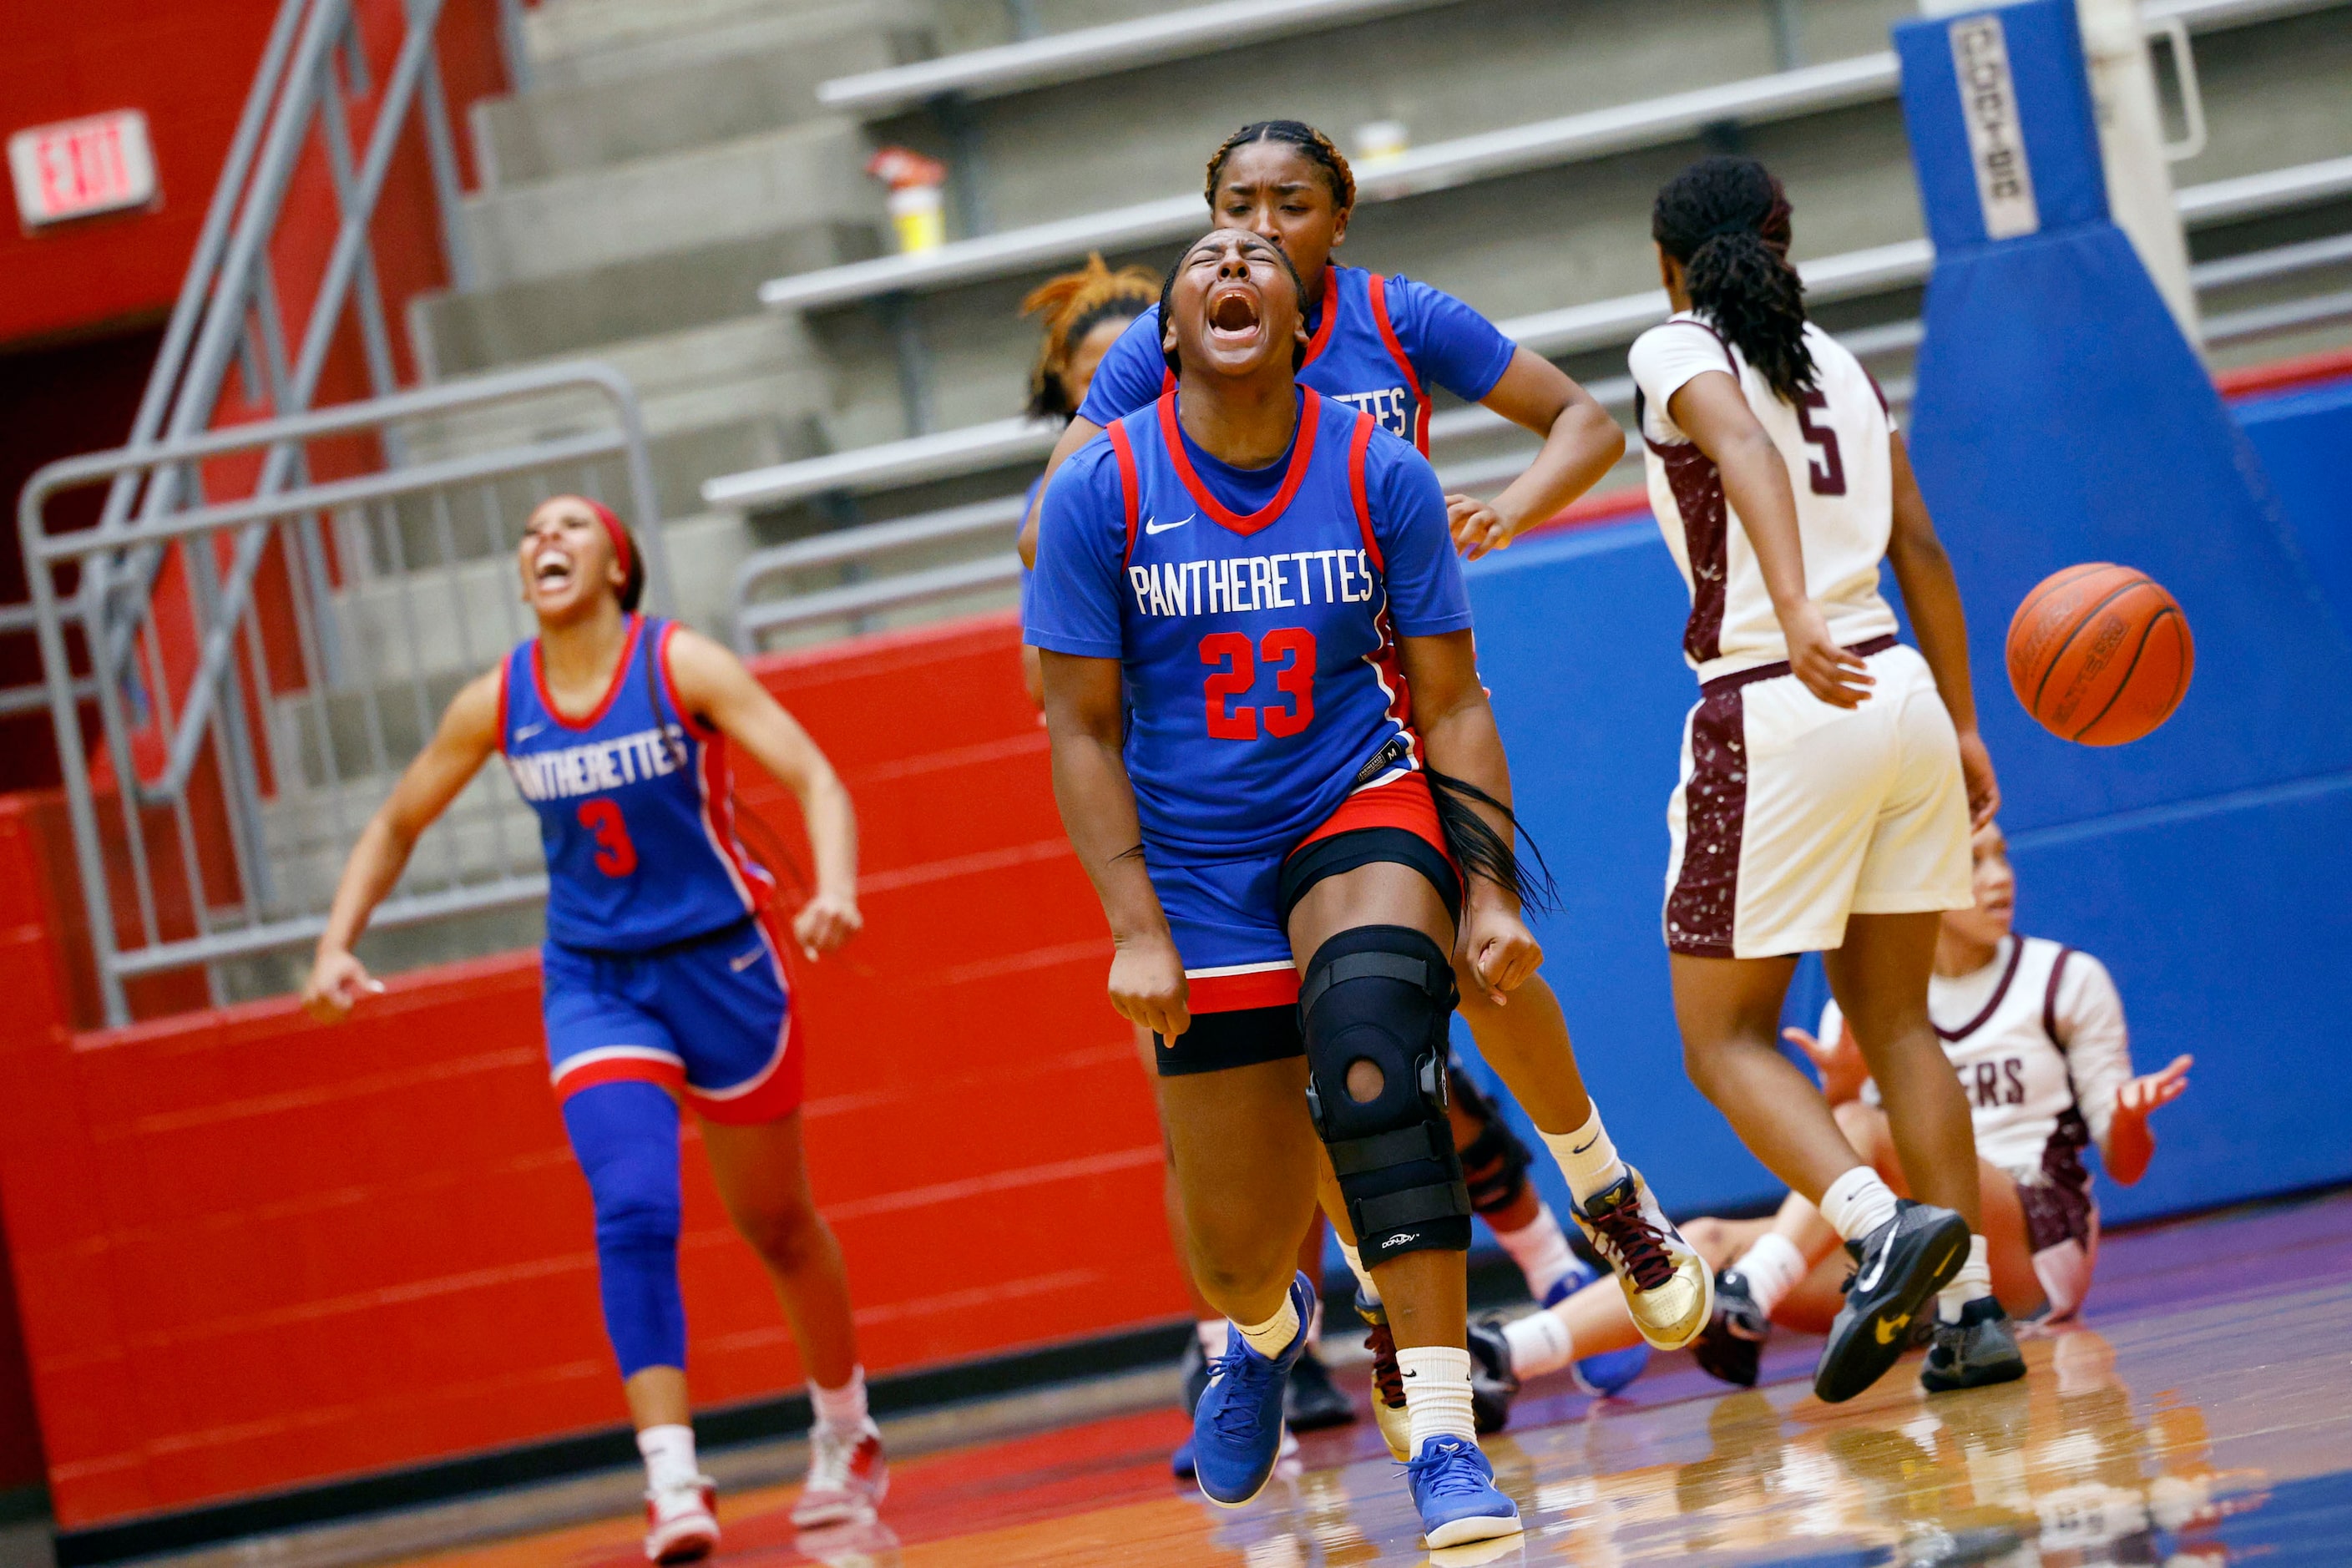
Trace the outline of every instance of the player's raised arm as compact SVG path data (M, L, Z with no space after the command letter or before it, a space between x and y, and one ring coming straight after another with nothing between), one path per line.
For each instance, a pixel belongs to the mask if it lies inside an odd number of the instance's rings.
M1521 531L1549 519L1600 480L1624 456L1624 433L1591 394L1551 362L1522 346L1482 402L1485 406L1540 437L1544 444L1530 465L1489 503L1461 493L1447 496L1450 526L1456 544L1469 560L1507 546Z
M796 797L803 816L815 861L816 889L793 919L794 938L812 960L840 946L863 929L863 918L856 901L857 828L853 803L827 758L808 734L730 651L698 633L680 626L667 642L669 675L682 703L730 740Z
M450 702L434 736L404 772L390 795L362 830L342 872L301 998L304 1008L322 1022L345 1016L363 992L381 988L352 951L373 910L397 882L419 836L445 811L498 745L500 672L494 670L469 681Z

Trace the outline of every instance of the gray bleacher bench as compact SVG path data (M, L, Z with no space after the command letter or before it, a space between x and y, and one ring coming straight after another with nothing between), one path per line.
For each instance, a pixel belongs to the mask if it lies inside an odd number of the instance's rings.
M1215 3L829 80L819 87L818 100L829 109L870 121L940 99L984 99L1146 67L1445 4L1455 0L1223 0Z
M1391 200L1478 181L1689 140L1716 124L1755 126L1894 98L1899 80L1895 55L1878 52L1430 144L1358 171L1359 205ZM813 311L902 294L925 292L1038 270L1081 258L1089 251L1118 252L1190 237L1207 218L1200 196L1188 194L949 243L932 251L877 258L770 280L759 289L762 304L778 309ZM2339 6L2347 0L2149 0L2143 16L2152 31L2179 22L2192 31L2210 31Z
M751 510L824 493L871 493L917 482L1044 460L1059 435L1051 422L1010 418L712 479L701 488L705 504L721 510ZM2352 194L2352 156L2185 187L2175 197L2184 223L2195 227L2326 202ZM1663 291L1648 290L1499 321L1497 330L1535 353L1554 358L1630 341L1667 311ZM1925 282L1932 263L1932 246L1920 238L1799 263L1811 304L1862 297ZM2322 265L2342 247L2341 240L2323 240L2237 261L2200 264L2194 273L2204 285L2222 284L2258 275L2251 267L2284 270ZM1469 425L1447 426L1443 415L1431 426L1433 442ZM1475 419L1485 411L1455 410Z

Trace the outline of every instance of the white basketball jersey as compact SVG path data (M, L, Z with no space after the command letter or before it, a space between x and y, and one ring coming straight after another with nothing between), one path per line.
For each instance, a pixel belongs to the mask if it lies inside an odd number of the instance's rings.
M1795 405L1782 399L1701 313L1683 312L1642 335L1628 355L1636 385L1650 499L1667 543L1693 596L1684 651L1702 680L1788 659L1786 645L1745 528L1727 503L1718 469L1671 420L1669 401L1692 377L1708 371L1726 371L1738 380L1752 411L1780 453L1793 488L1809 595L1821 605L1834 640L1846 647L1896 630L1896 618L1879 591L1879 572L1892 527L1892 417L1874 382L1851 353L1810 322L1803 331L1816 370L1816 388Z
M2095 959L2042 938L2005 938L1992 963L1970 975L1930 979L1929 1015L1969 1103L1979 1156L2026 1182L2075 1170L2074 1152L2107 1131L2117 1089L2131 1072L2119 999L2104 967ZM1843 1021L1834 1001L1822 1015L1822 1038L1833 1042ZM1877 1103L1877 1087L1866 1085L1864 1098Z

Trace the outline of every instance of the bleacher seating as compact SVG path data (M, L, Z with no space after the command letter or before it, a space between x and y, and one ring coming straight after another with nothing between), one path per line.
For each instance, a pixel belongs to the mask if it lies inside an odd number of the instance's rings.
M980 499L970 481L934 468L886 478L882 444L1006 420L1032 342L1016 300L1035 277L1093 247L1144 261L1202 216L1192 191L1204 150L1241 119L1278 110L1321 120L1343 141L1372 110L1407 123L1417 149L1362 174L1366 200L1346 256L1440 283L1501 318L1556 317L1572 330L1588 308L1647 288L1643 213L1657 176L1714 139L1738 135L1786 168L1801 211L1801 254L1826 258L1916 237L1883 31L1908 0L1803 0L1803 60L1783 71L1767 7L1756 0L1680 0L1647 8L1643 28L1597 27L1600 1L1459 0L1438 5L1298 5L1268 14L1264 33L1216 31L1216 7L1139 16L1003 47L919 58L1003 26L979 0L900 0L877 7L801 0L707 0L654 14L601 0L550 0L531 13L532 89L477 115L476 142L495 178L467 216L488 259L483 285L418 307L413 334L437 374L589 352L620 363L646 396L664 507L675 520L689 612L721 616L733 564L761 542ZM2236 175L2352 151L2352 135L2327 121L2332 0L2158 0L2150 15L2179 15L2197 29L2214 142L2181 176ZM955 151L929 113L856 99L856 118L828 111L819 71L836 83L956 81L968 180L995 227L919 259L884 256L879 194L855 173L874 140ZM704 510L703 481L817 458L873 478L760 500L755 522ZM924 397L904 395L901 345L920 344ZM871 289L923 285L885 321ZM753 300L762 281L796 309L762 311ZM756 56L775 65L764 77L729 62ZM1023 75L1050 55L1055 80ZM2265 138L2261 126L2284 117L2292 133Z

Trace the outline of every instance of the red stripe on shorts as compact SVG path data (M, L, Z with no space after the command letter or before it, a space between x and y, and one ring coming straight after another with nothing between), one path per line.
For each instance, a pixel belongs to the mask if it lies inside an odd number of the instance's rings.
M1433 846L1453 864L1454 859L1444 837L1427 777L1420 772L1410 773L1383 785L1360 790L1349 796L1326 821L1303 838L1291 853L1322 839L1360 829L1387 826L1409 831Z
M1238 973L1187 977L1188 1008L1193 1014L1222 1013L1296 1005L1301 984L1295 967L1286 963L1278 968Z

